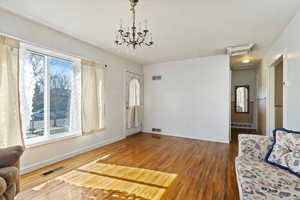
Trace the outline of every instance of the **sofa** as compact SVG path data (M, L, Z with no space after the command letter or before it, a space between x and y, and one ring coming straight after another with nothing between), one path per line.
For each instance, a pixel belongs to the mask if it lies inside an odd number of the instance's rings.
M20 191L20 187L19 166L19 161L22 154L24 150L22 146L12 146L14 147L4 148L0 148L0 200L13 200L18 192Z
M240 197L241 200L300 200L300 178L283 169L267 163L265 160L266 155L271 147L273 143L272 139L268 137L264 136L254 135L243 135L239 135L239 149L238 156L235 161L235 166Z

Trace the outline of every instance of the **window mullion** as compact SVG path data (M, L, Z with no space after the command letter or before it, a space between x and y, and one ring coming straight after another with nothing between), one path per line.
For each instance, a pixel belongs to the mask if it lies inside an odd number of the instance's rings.
M45 91L44 95L45 102L44 107L45 105L44 111L45 109L45 137L49 138L50 136L50 102L50 90L49 92L50 86L50 71L48 61L48 56L45 56L46 61L45 64Z

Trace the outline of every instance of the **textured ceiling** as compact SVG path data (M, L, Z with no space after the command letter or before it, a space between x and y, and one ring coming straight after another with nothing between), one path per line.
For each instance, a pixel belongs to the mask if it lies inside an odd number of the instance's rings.
M21 0L0 0L0 7L8 10L16 14L46 25L60 31L97 46L107 51L141 64L146 64L197 57L214 55L225 53L224 47L250 43L256 43L257 45L253 53L255 59L261 58L264 53L285 27L300 8L300 0L294 0L190 0L186 1L180 0L141 0L137 8L137 21L142 21L148 19L150 28L153 32L155 45L151 48L140 49L133 53L124 49L117 48L113 43L114 33L118 26L121 17L124 22L131 23L131 18L129 14L129 2L125 0ZM239 65L238 61L233 65Z

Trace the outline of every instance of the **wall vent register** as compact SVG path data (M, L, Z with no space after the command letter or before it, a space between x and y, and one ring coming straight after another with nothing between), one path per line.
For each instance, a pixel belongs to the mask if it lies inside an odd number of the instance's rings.
M161 80L162 78L162 76L152 76L152 80Z

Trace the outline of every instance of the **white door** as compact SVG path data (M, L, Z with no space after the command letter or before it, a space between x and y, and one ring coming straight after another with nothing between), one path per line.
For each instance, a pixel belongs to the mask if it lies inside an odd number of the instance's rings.
M143 76L139 74L131 72L126 72L126 100L125 104L126 106L125 110L126 114L126 124L125 122L126 130L126 135L128 136L142 131L142 127L143 123L142 124L143 116Z

